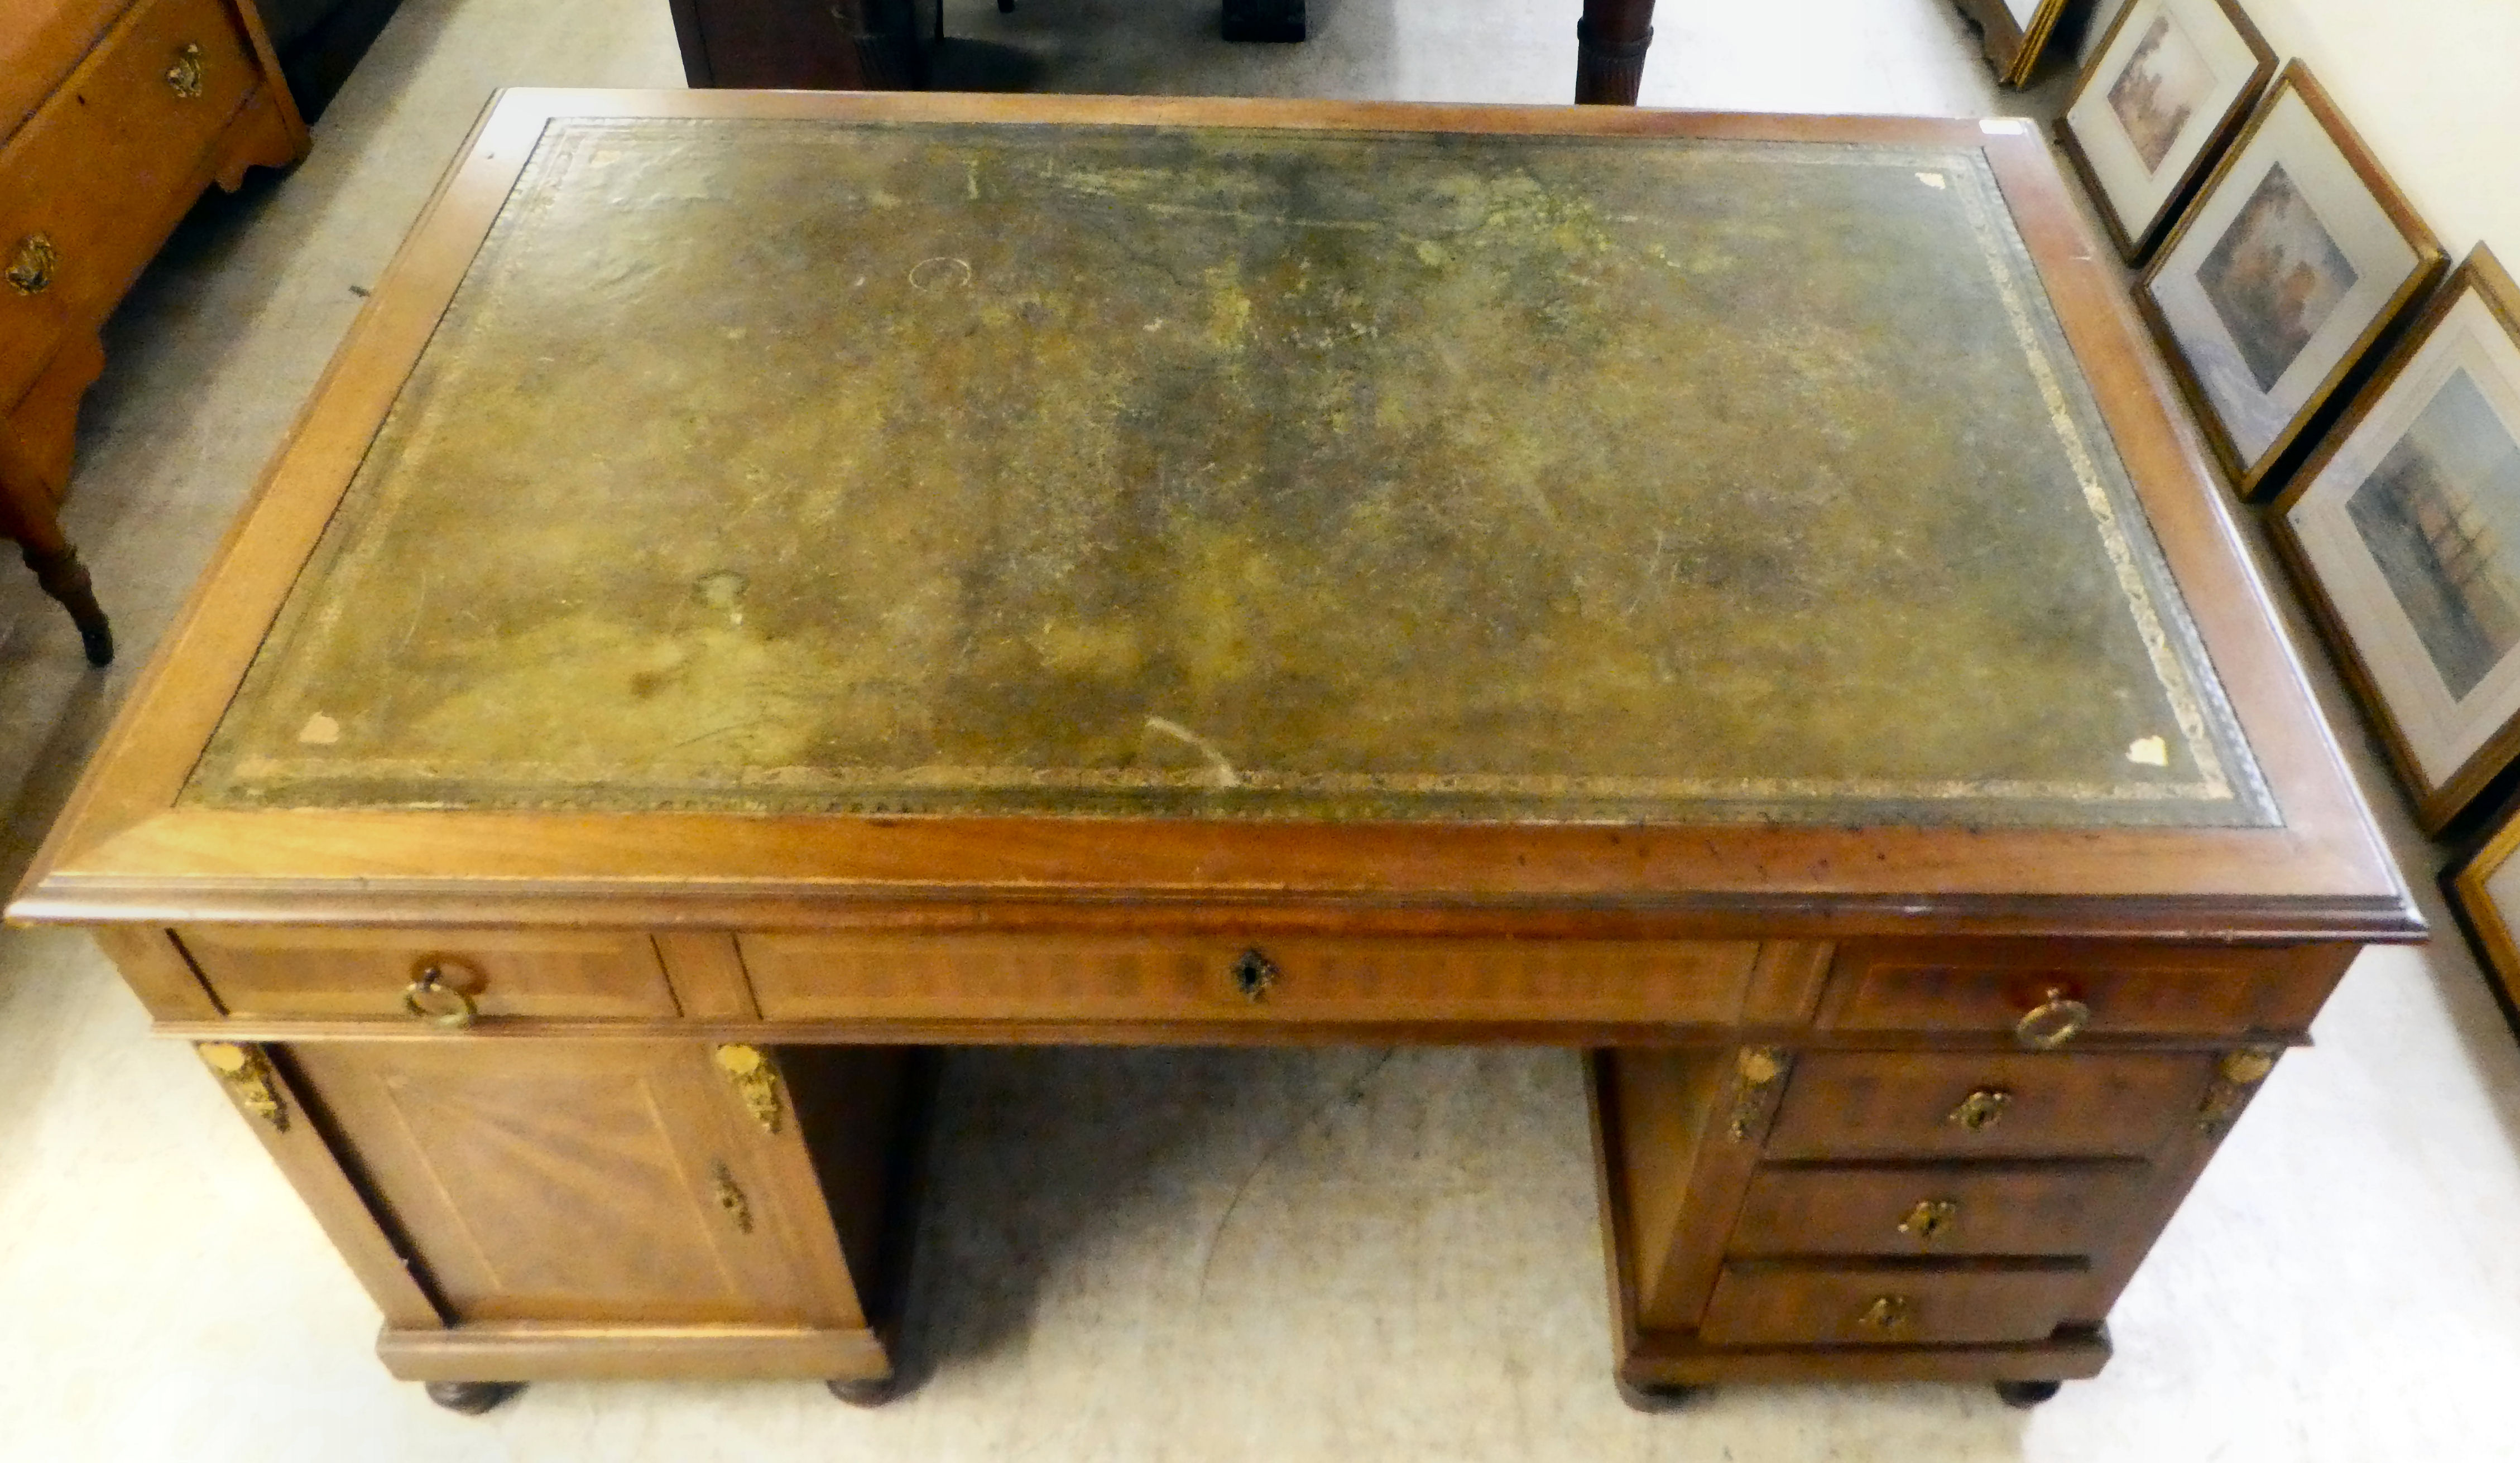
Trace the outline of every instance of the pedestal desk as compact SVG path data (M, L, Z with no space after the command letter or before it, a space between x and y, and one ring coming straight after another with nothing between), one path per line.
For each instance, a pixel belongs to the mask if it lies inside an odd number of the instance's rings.
M508 92L471 140L96 761L9 913L93 927L165 1033L192 1041L381 1305L386 1365L468 1406L544 1377L799 1376L880 1395L914 1168L922 1043L1534 1042L1589 1052L1619 1376L1640 1402L1696 1382L1853 1378L1993 1380L2025 1401L2102 1365L2108 1307L2240 1109L2364 943L2418 939L2422 927L2305 692L2198 453L2042 142L2022 123L1173 100Z

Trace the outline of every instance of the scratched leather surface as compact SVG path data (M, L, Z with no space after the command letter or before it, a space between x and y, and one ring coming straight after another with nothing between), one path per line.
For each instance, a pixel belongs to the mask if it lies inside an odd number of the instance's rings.
M196 804L1118 814L1212 817L2230 824L2271 822L2268 803L1981 156L1902 147L643 119L554 124L381 434L188 789Z

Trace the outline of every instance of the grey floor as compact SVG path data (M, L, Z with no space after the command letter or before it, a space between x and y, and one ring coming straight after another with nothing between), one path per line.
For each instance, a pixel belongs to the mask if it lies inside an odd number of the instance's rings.
M1984 1388L1729 1388L1676 1416L1638 1417L1615 1399L1578 1070L1561 1052L974 1052L950 1064L907 1349L920 1388L887 1409L861 1414L803 1385L547 1385L478 1421L438 1412L373 1361L374 1310L189 1052L147 1038L141 1010L78 936L0 931L0 1458L52 1458L1928 1459L2472 1460L2520 1456L2505 1388L2520 1365L2520 1051L2430 888L2440 852L2416 838L2362 724L2286 598L2292 629L2331 716L2445 940L2364 956L2316 1028L2320 1044L2282 1066L2122 1302L2112 1368L2031 1414L2002 1408ZM320 125L307 162L197 211L109 328L110 373L88 400L69 514L128 646L112 672L86 673L67 622L19 576L0 573L0 882L14 881L120 698L490 89L506 84L678 85L663 0L410 0ZM1207 0L1022 0L1014 16L954 0L947 67L968 84L1060 89L1556 103L1570 91L1573 7L1558 0L1314 0L1316 39L1298 47L1225 47ZM2061 85L2001 95L1946 0L1808 0L1791 8L1666 0L1643 95L1654 106L1969 114L2053 111Z

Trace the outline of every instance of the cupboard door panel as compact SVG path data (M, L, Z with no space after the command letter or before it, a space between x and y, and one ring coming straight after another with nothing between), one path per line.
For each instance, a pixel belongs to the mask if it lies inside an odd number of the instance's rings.
M858 1324L828 1216L816 1203L801 1142L775 1140L744 1114L702 1044L629 1042L511 1043L469 1042L305 1044L293 1053L302 1084L338 1132L352 1166L406 1237L436 1291L459 1322Z

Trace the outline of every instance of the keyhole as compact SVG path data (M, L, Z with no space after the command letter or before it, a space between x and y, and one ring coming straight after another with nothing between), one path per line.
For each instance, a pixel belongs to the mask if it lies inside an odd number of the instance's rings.
M1234 967L1234 975L1238 987L1246 999L1255 1002L1262 1001L1278 977L1278 967L1264 954L1255 949L1245 951L1238 959Z

